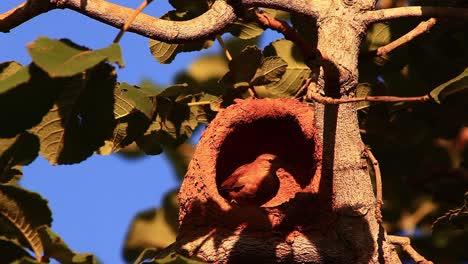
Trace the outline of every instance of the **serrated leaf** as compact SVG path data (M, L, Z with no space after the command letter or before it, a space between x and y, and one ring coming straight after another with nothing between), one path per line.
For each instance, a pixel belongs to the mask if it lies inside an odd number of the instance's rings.
M391 42L392 40L392 31L390 25L387 23L376 23L371 26L367 32L366 38L364 42L365 49L364 47L365 52L373 51ZM373 58L375 64L380 66L384 65L390 61L390 55L386 55Z
M265 48L264 53L265 57L273 56L277 56L283 59L288 65L280 80L263 86L255 86L255 91L259 97L292 97L299 91L303 84L304 80L308 78L311 72L308 66L304 63L302 55L299 49L290 41L283 39L271 43L270 45Z
M468 68L465 68L464 72L452 79L440 85L434 89L430 92L430 96L438 103L440 104L447 97L453 94L464 91L468 89Z
M263 27L257 22L256 12L259 12L257 8L249 8L244 11L241 17L237 19L228 27L227 31L237 38L246 40L247 39L251 39L259 37L264 31ZM275 9L270 9L264 8L266 9L262 9L262 12L267 13L271 17L275 17L276 13Z
M237 84L237 82L250 82L254 75L261 62L262 56L261 50L255 46L249 46L242 50L240 54L236 56L230 61L229 66L230 70L234 76L234 80Z
M18 229L29 244L38 259L42 258L43 246L36 228L45 225L50 226L52 221L51 212L46 201L37 193L27 191L18 187L9 185L0 185L0 215L6 219Z
M232 35L241 39L250 39L255 38L261 35L264 31L262 27L256 22L246 22L238 20L231 24L228 30Z
M189 0L169 0L169 2L173 7L179 11L188 11L198 16L206 12L212 4L213 4L214 0L199 0L195 1Z
M57 97L59 92L62 88L57 82L48 77L46 73L33 64L28 67L21 67L16 63L10 63L8 64L3 64L3 70L0 74L0 124L2 124L0 128L0 137L12 137L17 134L22 132L40 122L42 118L52 106L53 102Z
M264 85L272 82L279 81L281 77L285 72L287 68L288 64L284 60L279 57L272 56L262 59L260 66L257 70L251 82L252 85Z
M52 164L68 164L80 162L88 157L103 144L105 139L111 138L115 123L113 110L114 100L113 89L115 85L115 74L112 67L107 64L102 63L80 75L61 80L66 87L57 100L54 106L39 124L31 130L34 133L40 138L41 146L40 153Z
M39 142L36 136L26 132L25 132L15 137L10 139L0 139L0 183L5 183L9 181L18 174L18 165L26 165L33 161L37 156L39 149Z
M158 62L165 64L171 63L177 54L176 53L177 47L178 49L179 44L172 44L163 42L158 40L150 39L149 40L149 45L150 51L154 58L158 60Z
M183 43L179 43L173 44L160 41L159 40L149 39L149 45L151 53L160 63L167 64L172 62L177 55L182 52L198 51L200 50L209 48L214 43L213 39L208 39L196 40ZM161 17L161 19L169 20L174 21L183 21L191 19L198 16L188 11L170 11Z
M357 85L356 92L356 97L363 97L371 95L372 89L371 85L368 83L360 83ZM358 102L356 105L356 109L359 110L369 107L372 103L373 102L367 101L361 101L363 102Z
M44 251L47 256L55 259L61 263L74 264L98 264L97 259L91 254L83 254L77 253L71 250L59 236L55 233L47 226L42 226L37 229L41 240L44 246Z
M234 88L235 89L239 87L249 87L251 81L260 65L261 61L263 57L261 51L258 47L254 46L248 46L243 50L229 62L229 72L224 75L220 82L221 82L223 86L230 89Z
M151 209L137 214L134 218L125 239L125 244L123 250L124 256L127 261L134 261L139 254L146 248L163 249L175 241L178 227L178 214L177 191L172 191L167 193L164 199L163 207L158 209Z
M86 70L91 68L104 61L114 62L120 64L118 65L123 68L123 64L120 47L117 43L113 43L109 47L93 51L77 45L68 40L55 40L44 37L41 37L33 42L28 44L28 50L30 55L35 63L52 77L69 77L83 72Z
M0 95L3 93L8 91L20 85L29 81L30 77L28 69L20 64L14 61L6 62L0 64Z
M176 146L182 143L189 138L194 130L200 122L205 122L212 118L209 105L197 105L189 106L189 104L198 102L204 94L199 90L187 85L174 85L162 91L157 97L157 102L156 117L149 127L144 136L136 140L139 147L148 154L159 154L162 150L162 146Z
M140 112L136 112L118 119L117 120L117 124L114 129L112 137L106 140L104 145L100 148L98 153L102 155L108 155L121 149L127 146L143 135L148 128L151 122L147 117Z
M156 101L155 97L158 93L155 89L152 94L149 89L143 89L137 86L134 86L127 83L119 83L115 89L114 93L115 99L114 113L116 119L121 118L137 111L143 113L148 119L152 119L156 106Z

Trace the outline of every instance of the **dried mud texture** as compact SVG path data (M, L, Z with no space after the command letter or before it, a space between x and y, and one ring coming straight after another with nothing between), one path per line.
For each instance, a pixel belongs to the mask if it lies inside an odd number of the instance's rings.
M313 108L292 99L250 99L239 101L218 114L204 133L190 164L179 194L180 212L180 230L176 245L186 254L198 257L205 261L238 263L247 260L252 261L255 257L270 262L320 262L324 261L318 252L336 239L324 238L330 236L338 238L337 234L328 227L337 220L332 208L330 179L321 179L321 159L322 147L318 144ZM262 153L271 153L279 156L287 165L277 171L280 182L279 190L274 197L260 206L241 206L232 204L220 195L218 187L236 168L253 160ZM343 252L350 250L342 247Z

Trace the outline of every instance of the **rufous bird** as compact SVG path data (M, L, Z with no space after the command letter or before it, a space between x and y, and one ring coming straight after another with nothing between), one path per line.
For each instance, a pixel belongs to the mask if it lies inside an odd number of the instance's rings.
M240 166L228 177L223 181L220 188L221 194L232 203L240 205L262 205L273 197L277 192L279 188L279 180L276 174L277 169L280 167L281 163L280 159L275 155L266 153L258 156L253 162L246 164Z

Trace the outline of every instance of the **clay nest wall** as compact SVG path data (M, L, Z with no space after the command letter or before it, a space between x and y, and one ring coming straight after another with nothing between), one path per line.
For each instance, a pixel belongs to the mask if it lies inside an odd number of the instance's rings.
M213 242L210 248L219 248L220 244L227 252L233 245L228 237L242 236L253 240L249 242L251 246L261 244L270 239L286 242L294 232L311 232L322 229L324 224L329 224L333 219L331 212L331 186L328 179L320 179L321 147L318 142L313 109L293 99L250 99L240 101L219 113L203 134L190 165L179 193L180 213L180 228L177 243L192 255L209 254L203 250L208 240ZM280 184L276 195L254 206L241 206L233 203L221 195L219 188L221 183L239 166L253 161L259 154L270 153L279 157L286 164L276 171ZM219 259L213 259L208 256L202 257L205 261L219 261L223 254L218 252ZM231 246L226 245L222 243L231 243ZM259 248L252 247L255 252Z

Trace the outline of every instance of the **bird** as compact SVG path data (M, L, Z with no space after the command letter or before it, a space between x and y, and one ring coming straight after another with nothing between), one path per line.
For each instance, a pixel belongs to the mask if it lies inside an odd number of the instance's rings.
M265 203L277 194L279 187L279 180L276 174L276 172L281 165L281 161L275 154L265 153L258 156L253 162L242 165L223 181L220 187L220 191L231 203L239 205L254 205L258 206Z

